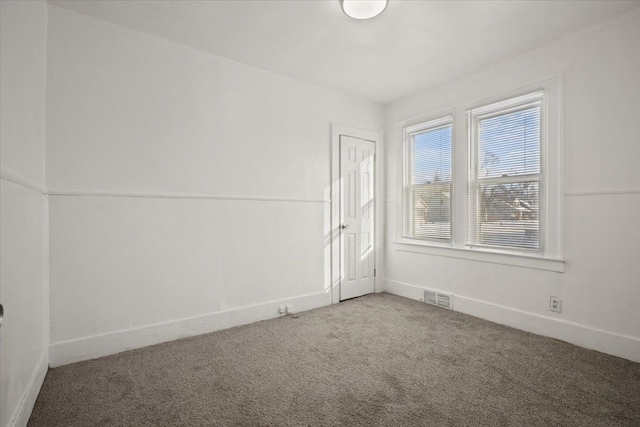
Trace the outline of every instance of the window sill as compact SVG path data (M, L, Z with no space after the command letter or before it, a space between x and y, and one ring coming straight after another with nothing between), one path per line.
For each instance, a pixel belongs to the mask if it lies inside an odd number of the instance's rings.
M552 271L562 273L564 272L565 260L540 256L507 252L482 248L460 248L447 245L430 244L412 241L410 242L392 242L392 247L397 251L448 257L476 261L508 265L541 270Z

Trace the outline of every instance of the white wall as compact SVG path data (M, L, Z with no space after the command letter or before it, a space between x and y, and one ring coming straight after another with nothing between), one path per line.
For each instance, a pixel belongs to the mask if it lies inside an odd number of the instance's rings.
M277 301L291 300L298 310L330 303L326 240L330 173L330 122L381 132L384 122L384 107L334 93L58 8L49 6L47 85L47 185L50 195L51 236L51 364L55 365L239 323L249 318L246 313L264 309L264 317L277 316Z
M0 6L0 164L1 170L0 193L0 301L4 307L4 319L0 332L0 426L25 426L46 373L48 358L49 327L48 303L47 200L43 192L45 167L45 113L46 3L1 1Z
M557 338L640 362L640 183L640 9L619 18L521 55L471 75L389 106L387 112L387 238L386 255L387 277L386 290L415 298L421 297L421 289L426 287L456 294L454 309L534 332ZM396 226L398 147L401 142L399 122L417 117L433 115L455 106L508 93L553 77L559 77L563 85L564 143L564 256L566 260L564 273L448 257L444 252L438 255L406 252L407 247L397 243ZM548 311L550 295L563 298L563 312L558 314Z

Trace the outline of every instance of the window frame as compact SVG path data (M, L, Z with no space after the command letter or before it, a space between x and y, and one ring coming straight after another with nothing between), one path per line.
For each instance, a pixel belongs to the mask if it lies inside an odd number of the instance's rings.
M466 117L467 123L468 151L467 188L466 200L468 210L466 226L466 235L465 246L469 248L481 248L519 253L544 254L546 239L547 204L545 187L546 167L545 154L546 140L546 106L547 96L545 90L539 90L467 110ZM538 182L538 248L526 248L513 245L498 245L484 244L475 240L474 235L479 236L478 228L481 223L474 223L478 215L478 196L477 189L471 189L483 182L488 183L502 183L525 182L518 177L524 178L528 182ZM517 175L506 177L480 178L478 174L479 170L479 124L481 120L488 119L525 110L535 105L540 105L540 168L538 173Z
M561 226L563 219L563 165L562 128L563 112L562 103L563 75L554 77L517 89L478 99L458 97L461 101L445 109L433 109L438 114L428 114L397 122L395 132L400 143L396 145L396 157L395 238L390 242L393 250L510 265L560 272L564 272L563 245L563 230ZM468 111L499 103L540 91L545 92L545 103L541 111L541 147L540 212L540 237L541 251L522 250L488 246L467 246L468 205L467 200L469 177L469 128ZM452 212L451 217L452 239L450 244L405 238L403 229L404 207L403 187L404 181L404 146L405 130L448 116L452 116Z
M399 223L400 234L404 242L413 242L419 244L426 244L449 247L453 246L454 236L454 211L455 202L454 191L455 161L454 147L455 145L455 123L453 114L444 114L436 118L428 120L409 126L404 127L402 133L401 187L400 192L401 192L400 225ZM407 202L407 190L410 184L408 184L410 171L409 166L410 159L408 154L409 150L409 145L413 140L414 135L446 127L451 126L451 174L449 208L449 239L423 238L408 235L405 225L409 222L406 219L410 212L406 210Z

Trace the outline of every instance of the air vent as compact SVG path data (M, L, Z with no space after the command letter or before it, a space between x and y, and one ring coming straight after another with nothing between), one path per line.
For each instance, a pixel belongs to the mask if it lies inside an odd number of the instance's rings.
M437 305L440 307L452 310L452 300L451 295L439 293L437 293Z
M438 292L431 290L424 290L424 302L428 304L451 310L452 308L452 295Z
M428 304L435 305L437 305L437 296L436 292L428 290L424 290L424 302Z

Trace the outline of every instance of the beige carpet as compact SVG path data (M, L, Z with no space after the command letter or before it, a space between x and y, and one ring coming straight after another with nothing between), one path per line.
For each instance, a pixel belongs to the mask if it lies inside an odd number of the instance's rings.
M253 324L49 370L28 427L54 426L498 426L640 426L640 364L607 355L388 294L379 293L288 317Z

